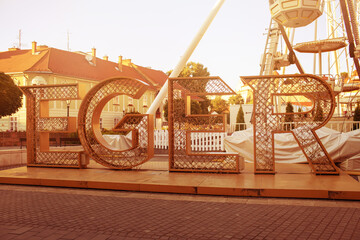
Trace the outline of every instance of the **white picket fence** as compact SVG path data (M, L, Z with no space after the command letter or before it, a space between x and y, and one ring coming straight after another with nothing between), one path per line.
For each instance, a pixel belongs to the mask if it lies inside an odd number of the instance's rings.
M192 132L190 136L191 136L191 151L224 151L224 139L227 134L224 132ZM169 145L168 146L169 136L167 130L154 130L154 145L155 149L168 149ZM180 141L183 143L178 143L177 145L185 144L185 141Z
M154 130L154 148L157 149L168 149L169 145L169 135L167 130Z
M224 132L192 132L191 135L191 150L194 151L225 151L224 144L224 139L227 134Z
M191 151L224 151L224 139L227 133L221 132L191 132ZM346 132L354 130L360 128L360 121L329 121L326 125L326 127L342 132ZM169 145L168 143L169 141L168 130L154 130L154 145L155 149L168 149ZM185 145L185 139L181 139L176 145L175 147L179 147ZM232 131L230 131L231 133L236 130L236 125L241 125L241 124L233 124L231 127ZM243 127L249 128L252 124L242 124L242 128ZM285 125L296 124L296 122L292 123L281 123Z

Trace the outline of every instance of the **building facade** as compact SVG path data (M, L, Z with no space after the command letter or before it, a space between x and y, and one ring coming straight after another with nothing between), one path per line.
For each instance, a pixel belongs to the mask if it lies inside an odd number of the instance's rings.
M123 59L120 55L118 62L113 62L109 61L107 56L99 59L96 55L96 50L94 47L91 53L75 52L71 52L45 46L37 46L36 42L32 42L32 49L27 49L9 48L8 51L0 52L0 71L10 75L18 86L28 86L34 84L61 84L80 83L85 87L87 92L98 83L107 79L118 77L125 77L139 80L148 84L148 89L140 99L132 99L131 97L124 95L117 96L109 101L104 108L101 115L101 120L102 128L108 129L112 129L123 116L127 112L136 112L145 113L160 89L167 79L167 75L161 71L155 70L133 64L130 59ZM26 127L26 115L25 100L24 98L23 106L18 112L8 117L4 117L0 119L0 131L25 131ZM54 101L50 102L50 116L68 116L76 117L82 100L73 100L71 101Z

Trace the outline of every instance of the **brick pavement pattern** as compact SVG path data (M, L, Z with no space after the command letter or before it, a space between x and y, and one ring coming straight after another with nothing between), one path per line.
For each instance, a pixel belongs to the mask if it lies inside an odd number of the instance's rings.
M48 240L59 239L93 240L118 239L360 239L360 208L281 205L272 204L268 205L204 201L172 200L136 198L127 198L111 196L102 196L72 193L71 190L64 190L60 193L52 192L0 190L0 239Z

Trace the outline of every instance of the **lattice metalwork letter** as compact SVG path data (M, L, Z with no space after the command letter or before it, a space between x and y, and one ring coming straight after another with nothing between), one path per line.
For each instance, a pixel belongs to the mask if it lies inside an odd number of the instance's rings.
M116 149L110 146L103 137L101 131L99 121L102 110L106 103L111 99L119 95L127 95L138 100L146 90L148 86L144 83L135 79L127 78L114 78L103 81L92 88L87 94L80 107L78 125L79 123L79 138L86 152L98 163L110 168L119 169L130 169L143 163L153 156L153 134L154 128L153 115L145 114L126 115L117 125L114 130L123 131L132 131L132 147L125 150Z
M84 168L88 163L88 159L83 151L67 150L50 150L49 145L49 136L51 132L76 132L76 117L49 117L49 100L72 100L81 99L83 92L79 90L78 84L66 84L64 85L53 85L25 86L20 88L26 96L27 114L27 154L28 166L66 167L73 167Z
M242 80L253 89L254 97L254 104L253 113L254 139L255 173L275 173L274 156L275 152L274 145L274 133L290 132L293 134L313 170L317 174L339 174L338 170L316 134L315 130L325 125L331 117L333 113L335 104L333 92L330 87L325 81L314 75L276 75L272 76L262 76L242 77ZM284 129L285 116L292 113L282 113L276 111L277 105L274 99L281 95L289 96L296 95L301 95L312 101L313 107L310 111L294 114L294 124L288 129ZM316 114L321 110L322 114L320 119Z
M199 115L191 115L190 109L191 99L195 98L200 101L204 101L206 95L228 95L235 94L233 90L226 85L219 77L207 77L203 78L169 78L168 106L169 132L169 167L170 171L212 172L239 172L239 155L234 153L215 152L211 149L207 148L195 151L191 150L191 143L196 139L191 139L193 133L201 133L200 137L195 141L206 141L211 143L208 145L215 145L213 138L210 138L210 134L225 132L225 128L226 124L224 115L215 114Z

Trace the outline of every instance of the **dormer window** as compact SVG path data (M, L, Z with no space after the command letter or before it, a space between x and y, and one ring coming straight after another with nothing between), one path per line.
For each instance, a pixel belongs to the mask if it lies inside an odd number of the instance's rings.
M132 97L128 97L128 106L133 106L133 98Z

